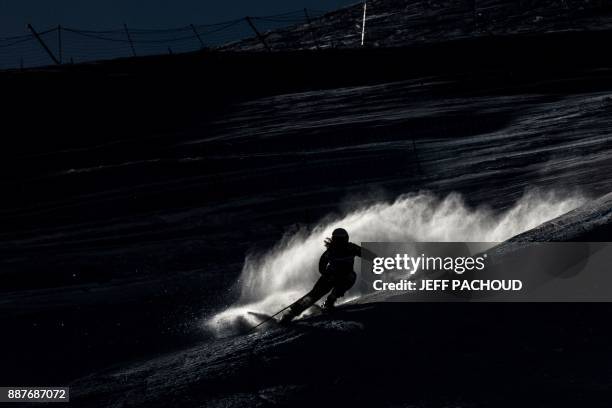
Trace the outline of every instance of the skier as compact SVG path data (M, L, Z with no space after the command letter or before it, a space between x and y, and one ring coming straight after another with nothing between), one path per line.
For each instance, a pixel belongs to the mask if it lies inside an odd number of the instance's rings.
M324 242L327 249L322 255L319 262L319 271L322 276L318 280L311 291L290 307L288 312L280 319L281 324L289 322L311 306L329 292L323 306L324 311L330 311L334 309L336 300L344 295L346 291L352 287L356 280L356 274L353 270L354 257L358 256L373 260L374 255L366 249L349 241L348 232L342 228L338 228L333 231L331 238L326 238Z

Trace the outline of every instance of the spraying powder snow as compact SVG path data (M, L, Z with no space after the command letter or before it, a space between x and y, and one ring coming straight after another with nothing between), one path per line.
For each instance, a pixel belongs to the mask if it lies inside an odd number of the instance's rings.
M318 260L324 249L323 240L330 235L332 230L341 226L349 231L351 241L356 243L370 241L410 242L414 241L429 242L500 242L578 207L586 200L579 195L561 195L554 192L545 193L532 191L525 195L509 209L498 214L487 207L469 208L460 195L453 193L441 199L430 193L409 194L400 196L393 202L376 204L352 212L335 220L283 237L280 242L266 253L249 255L245 260L239 283L241 292L238 302L206 322L206 326L218 335L231 334L239 323L255 324L255 319L246 312L251 311L274 313L297 299L311 289L318 276ZM353 289L347 293L345 300L360 294ZM355 270L360 270L357 263Z

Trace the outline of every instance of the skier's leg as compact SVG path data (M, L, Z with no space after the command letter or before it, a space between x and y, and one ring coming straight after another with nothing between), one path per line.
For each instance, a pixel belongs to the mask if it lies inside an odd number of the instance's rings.
M289 311L281 318L281 322L287 322L298 316L321 298L334 287L334 281L328 276L323 275L318 279L312 290L301 299L290 307Z
M335 303L338 298L344 296L345 292L351 288L354 284L356 280L356 276L355 272L351 272L351 273L336 280L334 283L333 289L326 299L323 306L325 310L331 310L335 307Z

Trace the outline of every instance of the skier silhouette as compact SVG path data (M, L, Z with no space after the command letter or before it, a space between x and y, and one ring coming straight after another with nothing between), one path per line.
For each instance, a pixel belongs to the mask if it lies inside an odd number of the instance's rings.
M334 310L336 300L344 295L354 284L356 280L356 274L353 270L354 256L363 257L367 259L374 259L374 253L349 241L348 232L342 228L338 228L333 231L331 238L326 238L324 242L327 248L319 260L319 271L322 276L318 280L311 291L290 307L288 312L280 319L280 323L286 323L298 316L330 291L323 305L324 312Z

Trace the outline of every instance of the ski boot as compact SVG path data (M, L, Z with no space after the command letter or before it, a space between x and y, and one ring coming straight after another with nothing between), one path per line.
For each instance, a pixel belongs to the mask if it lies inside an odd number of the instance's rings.
M322 309L323 313L330 313L336 310L335 302L336 302L337 298L336 296L330 295L329 295L326 299L322 306Z
M282 315L278 322L279 325L286 325L290 323L295 317L297 317L293 310L289 310L288 312Z

